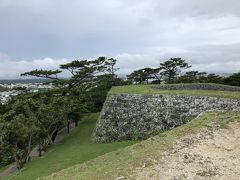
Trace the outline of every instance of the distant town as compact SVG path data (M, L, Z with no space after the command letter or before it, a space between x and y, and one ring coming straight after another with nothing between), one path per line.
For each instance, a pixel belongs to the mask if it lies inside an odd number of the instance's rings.
M0 81L0 103L2 104L6 104L11 98L20 94L31 93L36 93L45 91L49 90L53 88L53 83L40 80L2 80L4 81Z

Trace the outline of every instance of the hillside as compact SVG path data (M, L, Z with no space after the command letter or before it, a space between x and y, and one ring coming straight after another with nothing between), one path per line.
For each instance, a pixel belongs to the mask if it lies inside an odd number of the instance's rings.
M214 178L231 179L239 174L233 174L239 170L235 164L240 159L238 148L240 142L236 141L239 137L239 132L237 131L240 126L240 112L234 112L223 113L217 112L205 113L186 124L180 127L165 132L134 145L103 155L85 163L76 165L72 167L58 172L48 177L40 179L94 179L153 179L162 176L158 173L164 172L164 176L166 179L186 177L190 178L193 176L200 179L209 178L209 177ZM211 148L215 146L216 153L212 151L207 154L208 151L203 151L202 158L198 156L189 156L198 150L201 155L201 150L206 147ZM236 160L232 162L228 160L229 157L226 152L231 153ZM193 167L188 174L188 168L191 164L196 165L201 165L198 169ZM185 163L178 161L174 164L175 159L173 158L186 159ZM230 167L225 167L221 162L225 162ZM228 173L224 174L224 168L228 168ZM196 146L200 148L188 151ZM214 155L215 159L208 157ZM175 170L176 164L180 165ZM167 171L163 172L168 167ZM182 152L189 152L187 154ZM181 149L180 153L177 153ZM162 163L166 163L166 166Z
M231 112L239 109L239 101L240 95L239 88L214 84L193 84L189 85L174 85L166 86L146 85L140 86L136 85L117 87L112 88L109 94L104 106L94 134L98 142L107 142L116 140L139 139L146 138L151 128L162 127L164 131L158 135L150 138L135 145L103 155L85 163L77 165L54 174L42 179L144 179L158 179L165 173L164 179L181 178L183 173L183 177L189 177L198 176L198 178L204 178L208 176L212 176L219 171L212 172L214 167L207 167L208 164L203 163L202 169L192 169L191 175L186 173L188 166L180 161L171 158L171 152L177 152L185 147L184 151L188 152L190 148L198 143L204 143L208 144L211 138L216 134L216 146L227 146L230 144L218 144L217 139L220 139L219 134L229 133L230 142L234 142L239 136L231 133L236 131L239 126L240 116L240 112ZM191 158L191 154L181 153L176 155L181 159L182 157ZM221 154L228 164L232 162L227 161L226 151ZM193 156L197 161L192 160L193 164L201 163L201 157L200 160ZM182 166L187 169L180 172L181 168L171 169L171 165L173 168ZM171 122L178 123L180 119L182 122L171 127ZM204 112L207 110L215 110L223 112ZM183 114L187 114L187 119L183 118ZM221 128L228 128L225 133ZM221 167L216 167L220 169L219 174L222 170ZM231 172L237 172L236 168ZM171 172L177 176L171 176ZM173 166L175 161L178 165ZM218 162L215 158L213 161ZM166 163L163 166L162 162ZM230 124L233 122L237 124ZM155 132L159 131L157 128ZM165 168L168 167L169 171Z
M74 165L82 163L104 154L136 143L136 141L132 141L120 142L104 144L97 144L93 142L91 136L96 123L96 121L99 115L98 113L94 114L89 114L85 116L81 124L76 128L64 139L59 143L50 148L47 153L40 158L32 161L27 164L21 171L13 175L10 179L22 180L26 180L36 179L39 177L46 176L63 169Z
M10 179L82 179L90 180L105 179L136 179L137 176L140 179L159 179L159 174L165 174L165 179L168 179L170 172L175 171L176 178L198 176L198 178L211 177L222 173L222 167L220 167L219 158L211 159L211 162L216 162L216 166L209 166L201 161L209 159L208 155L200 158L201 153L195 156L199 149L191 151L193 146L201 144L205 144L202 148L208 147L212 149L216 146L226 150L230 144L219 144L218 139L222 140L229 139L232 144L239 137L235 130L239 127L240 117L240 92L238 87L227 86L214 84L192 84L190 85L172 85L168 86L150 85L144 85L140 86L136 85L115 87L110 91L99 118L99 114L91 114L86 116L80 126L61 142L53 147L41 158L30 162L18 173L12 176ZM180 167L188 168L184 161L180 160L186 157L194 165L203 163L202 169L191 169L191 174L187 174L187 169L179 168ZM231 161L227 161L228 157L226 152L220 152L219 156L224 158L225 162L231 166ZM239 153L232 150L236 158ZM219 137L226 133L229 137ZM236 172L239 170L233 168L231 172ZM176 159L172 158L172 153L176 155ZM209 145L210 142L215 145L213 146ZM175 153L181 150L184 150L179 153ZM172 166L174 169L168 168ZM211 142L212 137L214 142ZM240 145L236 143L235 146ZM190 152L190 154L183 153Z

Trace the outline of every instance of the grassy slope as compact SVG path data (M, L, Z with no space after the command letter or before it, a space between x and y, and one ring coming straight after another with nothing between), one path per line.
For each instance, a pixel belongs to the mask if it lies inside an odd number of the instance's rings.
M136 143L133 141L124 142L120 142L105 144L97 144L92 142L91 139L92 132L95 126L95 124L99 114L97 113L85 117L85 118L78 128L74 129L67 137L58 144L51 148L49 150L42 158L32 161L26 165L22 171L12 176L11 179L17 179L28 180L35 179L42 176L46 176L60 170L74 165L80 163L90 160L96 157L112 151Z
M6 165L8 166L0 166L0 173L1 173L9 167L11 165Z
M0 166L0 173L4 171L6 167Z
M84 179L88 180L107 179L114 179L117 177L122 175L126 177L127 174L131 172L135 168L141 166L145 163L148 165L152 163L149 159L159 160L161 157L163 152L172 146L176 140L181 138L189 134L198 132L203 126L205 126L211 122L216 121L222 126L220 127L226 127L227 120L235 121L236 120L240 121L240 113L236 112L222 113L212 112L210 113L206 113L203 115L182 126L160 134L154 137L131 146L103 155L85 163L79 164L54 174L45 179Z
M211 90L162 90L155 88L153 88L151 87L155 85L128 85L130 86L125 86L113 87L110 93L117 94L161 94L180 95L187 95L202 96L206 96L219 97L235 99L240 99L240 92L221 91Z

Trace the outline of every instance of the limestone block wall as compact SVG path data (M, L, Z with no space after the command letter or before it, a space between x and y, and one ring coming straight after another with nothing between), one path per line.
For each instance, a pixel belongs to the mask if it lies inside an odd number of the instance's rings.
M129 94L109 94L103 108L93 136L97 142L108 142L117 140L140 139L148 138L150 134L159 132L182 125L201 113L201 112L210 110L215 111L240 111L240 100L235 100L222 98L210 97L189 96L185 95L151 95Z

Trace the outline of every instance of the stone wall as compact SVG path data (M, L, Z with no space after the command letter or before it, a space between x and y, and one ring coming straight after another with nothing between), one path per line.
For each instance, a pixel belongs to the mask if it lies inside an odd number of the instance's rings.
M240 87L236 86L231 86L218 84L204 83L191 83L189 84L170 84L154 86L152 87L155 88L165 90L214 90L225 91L229 91L240 92Z
M94 139L98 142L106 142L133 139L142 139L147 138L151 134L159 132L182 125L198 115L202 112L207 110L234 111L240 111L240 101L228 99L212 97L186 96L187 95L151 95L117 94L109 94L103 108L94 133Z

